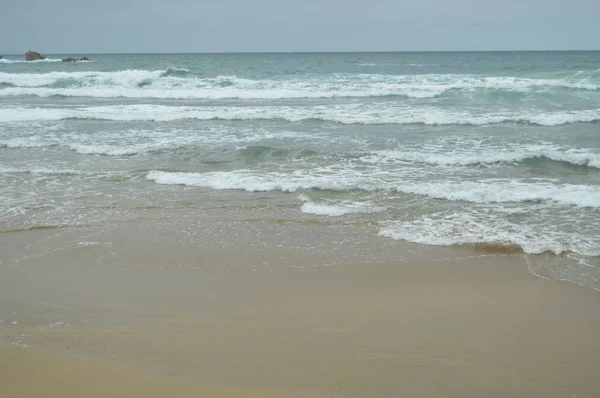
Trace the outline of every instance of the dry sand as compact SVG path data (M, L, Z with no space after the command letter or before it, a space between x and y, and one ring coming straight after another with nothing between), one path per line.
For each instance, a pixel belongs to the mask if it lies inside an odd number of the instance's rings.
M59 250L12 266L0 266L0 363L0 394L1 398L40 397L50 398L99 397L385 397L600 397L600 294L564 283L541 279L528 272L526 257L519 253L464 256L466 250L452 249L455 256L444 261L381 262L373 265L355 264L330 267L205 268L138 266L153 263L152 256L129 257L119 266L93 266L103 248ZM181 253L164 254L161 260L181 257ZM14 238L5 248L18 246L18 238ZM290 251L300 263L309 261ZM245 256L235 253L242 264Z

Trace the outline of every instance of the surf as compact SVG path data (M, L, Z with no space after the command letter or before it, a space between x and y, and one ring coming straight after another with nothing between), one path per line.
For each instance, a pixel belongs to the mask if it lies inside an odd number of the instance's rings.
M442 96L468 96L474 93L493 96L515 93L529 93L540 97L581 92L595 93L600 91L600 80L592 74L586 76L540 77L491 76L451 74L400 75L335 73L326 75L282 76L275 78L251 78L234 75L224 75L205 77L185 68L170 67L164 70L131 69L115 71L56 71L44 73L14 73L0 72L0 96L22 96L27 95L43 97L62 96L107 98L205 99L285 99L387 97L403 97L415 99L430 99Z
M592 109L548 112L523 109L490 111L482 113L477 109L442 109L426 106L416 108L406 105L391 104L387 103L327 105L309 105L301 107L283 106L234 106L228 107L206 106L176 106L144 104L66 108L36 108L10 107L0 108L0 123L28 121L53 121L79 119L87 120L136 121L170 121L190 119L201 120L228 120L233 121L256 120L280 120L294 123L314 120L344 124L385 125L454 125L477 126L501 124L521 124L545 126L556 126L575 123L592 123L600 121L600 108Z

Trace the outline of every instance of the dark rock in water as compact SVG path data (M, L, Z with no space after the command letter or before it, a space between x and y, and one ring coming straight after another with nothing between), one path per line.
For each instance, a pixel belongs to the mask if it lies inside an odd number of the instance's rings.
M62 62L74 62L85 61L89 61L89 58L85 57L78 58L80 59L74 58L70 58L72 57L62 59Z
M3 59L3 56L0 56L0 59Z
M72 57L62 59L62 62L76 62L85 61L89 61L89 58L85 57L78 58L80 59L74 58L70 58Z
M34 51L29 50L25 55L25 60L27 61L29 61L42 60L47 58L43 56L39 53Z
M85 57L77 58L72 58L70 57L62 59L62 62L76 62L85 61L89 61L89 58Z

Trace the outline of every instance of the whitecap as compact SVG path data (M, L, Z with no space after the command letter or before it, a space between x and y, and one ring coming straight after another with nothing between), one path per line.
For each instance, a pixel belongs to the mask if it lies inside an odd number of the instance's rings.
M414 107L385 103L324 105L299 107L274 105L270 106L234 106L228 107L208 106L204 107L186 106L170 106L143 104L135 105L118 105L71 108L0 108L0 122L45 121L73 119L90 119L124 121L168 121L186 119L209 120L285 120L291 122L300 122L312 119L347 124L413 124L436 125L484 125L510 123L526 123L547 126L555 126L572 123L585 123L600 120L600 109L552 112L529 110L504 110L483 112L477 109L442 109L434 107Z
M486 180L488 181L465 182L404 183L397 187L397 191L451 201L464 201L474 203L504 203L527 202L551 202L563 205L598 208L600 204L600 186L569 184L561 184L539 183L515 180Z

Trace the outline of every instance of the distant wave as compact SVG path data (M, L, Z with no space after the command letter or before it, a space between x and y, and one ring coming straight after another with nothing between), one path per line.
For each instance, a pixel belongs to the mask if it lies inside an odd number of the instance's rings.
M58 62L62 62L62 59L47 58L42 60L27 61L23 60L17 60L2 58L4 59L0 59L0 64L5 63L5 64L22 63L32 64L39 63L47 63Z
M4 173L7 174L28 174L51 175L78 175L85 174L85 172L77 170L69 169L61 169L41 168L37 167L31 168L12 168L0 167L0 174Z
M214 126L203 134L198 134L192 129L169 129L169 131L158 131L149 125L147 128L140 128L104 134L100 137L94 135L88 136L74 136L68 133L54 135L50 138L44 130L38 134L4 139L0 139L0 148L21 149L38 148L42 150L54 149L59 150L69 150L88 155L126 156L184 149L195 151L198 145L205 149L217 145L226 145L231 147L231 151L221 152L210 158L216 162L228 162L240 159L250 162L268 159L298 159L316 156L316 152L306 149L290 149L256 145L252 144L264 140L293 139L305 137L304 134L288 131L281 131L259 130L252 128L238 128L232 129L222 126Z
M145 152L149 150L148 146L143 144L126 147L117 147L109 145L93 144L68 144L69 148L79 153L84 154L100 154L116 156L133 155Z
M173 76L176 77L185 77L190 75L190 70L183 68L176 68L172 67L174 68L169 68L163 72L160 76L161 78Z
M459 166L488 165L507 163L522 163L532 161L542 161L547 160L566 163L575 166L583 166L600 169L600 152L590 149L586 150L569 148L563 149L545 145L528 145L503 148L487 148L481 149L476 152L464 150L459 152L443 150L436 152L432 151L424 152L418 149L396 150L384 150L362 156L361 161L369 163L393 162L395 161L438 165Z
M402 67L406 66L415 67L438 66L440 65L438 64L433 64L413 63L407 64L395 62L381 62L379 63L360 63L357 65L362 66L393 66Z
M494 93L498 92L523 93L548 90L567 90L600 91L600 79L593 76L581 76L577 75L558 78L523 78L515 77L442 74L415 75L339 74L300 77L296 76L257 80L233 76L222 76L206 78L192 74L189 70L180 68L169 68L165 70L125 70L113 72L90 71L33 73L10 73L0 72L0 84L5 86L0 91L0 96L30 95L43 97L56 96L65 96L111 98L205 99L271 99L402 96L419 99L438 97L446 93L479 91Z
M51 141L38 136L24 138L15 138L7 140L0 140L0 148L4 147L17 149L24 148L47 148L64 147L81 154L92 155L99 155L120 156L135 155L150 152L158 151L169 147L166 143L158 142L146 142L138 144L129 144L125 143L119 144L106 144L94 142L84 143L77 143L69 142L69 137L61 138L56 138ZM177 141L173 138L171 149L177 148L181 145L185 145L185 142Z
M18 137L0 141L0 147L15 148L38 148L51 147L57 145L57 143L53 141L47 140L43 138L37 137L32 138L28 137Z
M493 112L478 114L481 110L455 109L443 109L431 107L421 107L417 108L403 107L383 103L366 105L362 104L294 107L290 106L256 106L222 107L166 106L150 104L105 106L74 108L0 108L0 122L39 121L82 119L125 121L169 121L185 119L208 120L281 120L296 122L317 120L348 124L413 124L436 125L486 125L510 123L555 126L572 123L584 123L600 121L600 109L552 112L538 112L531 110Z
M251 131L246 134L227 134L219 128L218 133L203 135L194 134L186 129L180 131L158 134L150 129L136 129L120 134L118 142L105 136L101 142L92 136L89 140L74 142L71 136L54 136L50 139L46 134L39 134L0 140L0 148L49 148L62 147L83 154L91 154L117 156L135 155L160 151L166 151L218 142L224 144L249 145L233 153L221 154L230 161L234 158L250 160L280 159L284 158L295 159L319 156L317 152L304 149L290 149L256 145L251 143L266 139L287 138L307 138L302 134L287 132ZM381 150L363 153L351 152L341 156L348 156L362 163L377 165L386 164L412 165L419 164L439 166L458 167L517 165L545 166L547 162L554 162L563 167L586 167L600 170L600 150L587 148L564 147L551 144L524 144L504 145L500 147L479 145L474 149L470 149L470 144L467 140L460 148L447 149L443 143L426 148L408 146L393 150Z

